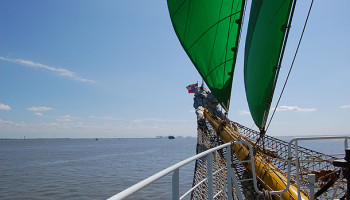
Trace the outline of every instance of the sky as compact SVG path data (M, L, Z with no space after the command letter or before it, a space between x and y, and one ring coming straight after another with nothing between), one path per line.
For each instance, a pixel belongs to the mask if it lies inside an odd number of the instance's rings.
M203 81L181 46L173 29L165 0L103 0L99 1L85 0L0 0L0 138L97 138L175 136L197 136L196 119L193 106L193 94L188 94L185 87L190 84ZM292 73L279 106L267 134L275 136L338 135L350 135L350 54L350 11L350 0L324 0L314 2L311 14ZM238 53L229 114L230 119L248 127L257 130L251 118L246 100L243 81L243 61L244 53ZM305 19L310 1L299 1L295 13L273 105L275 105L290 66ZM242 38L246 36L246 23L243 27ZM240 46L240 52L244 52L244 40ZM249 14L250 1L247 2L247 9Z

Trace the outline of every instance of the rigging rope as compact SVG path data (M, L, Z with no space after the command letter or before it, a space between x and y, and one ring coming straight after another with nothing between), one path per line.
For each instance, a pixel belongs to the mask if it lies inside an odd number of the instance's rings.
M304 34L309 17L309 16L311 12L312 7L314 0L312 0L310 5L306 20L305 21L301 36L299 40L299 42L296 51L294 55L293 60L286 79L280 95L273 112L269 122L267 126L266 131L267 131L273 118L278 106L280 101L285 88L287 83L292 69L298 52L301 42L302 39Z
M268 102L267 103L267 109L265 109L260 130L260 137L264 137L263 136L266 132L267 129L265 128L272 102L276 87L278 79L282 61L284 56L284 51L285 53L286 46L288 39L289 34L292 21L293 18L297 0L293 0L291 9L290 14L288 18L287 24L284 26L282 26L284 30L285 29L286 32L284 36L283 42L278 61L276 68L276 70L273 85L270 98Z

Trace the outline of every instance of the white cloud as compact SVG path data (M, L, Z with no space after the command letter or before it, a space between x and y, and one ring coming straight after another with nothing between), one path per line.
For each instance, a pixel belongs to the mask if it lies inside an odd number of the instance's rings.
M31 124L24 123L22 120L22 122L18 122L8 121L0 119L0 125L3 126L8 126L18 128L23 128L31 126Z
M275 110L278 111L290 111L305 112L312 112L318 110L315 108L301 108L297 106L281 106Z
M166 119L149 118L145 118L140 120L145 121L161 122L185 122L188 120L180 120Z
M103 120L114 121L118 121L123 119L121 118L120 118L112 116L98 116L92 115L88 117L91 119Z
M350 107L350 105L342 105L344 106L340 106L340 108L345 109L349 109Z
M58 68L31 61L27 60L19 59L12 59L0 56L0 60L11 62L27 66L31 67L44 69L47 70L54 72L58 75L61 76L65 76L77 81L86 82L95 83L95 81L79 77L73 72L69 70L61 68Z
M121 120L121 118L117 118L112 116L105 116L101 118L104 120L113 120L113 121L117 120Z
M57 120L57 121L62 122L71 122L72 121L72 117L69 115L63 115L65 116L60 116Z
M0 119L0 125L12 125L13 123L13 121L7 121Z
M46 111L53 110L53 108L49 107L31 107L26 109L29 111L41 112Z
M139 119L136 119L132 120L132 122L137 123L141 123L145 122L150 123L185 123L190 121L188 120L184 120L166 119L150 118L143 118Z
M144 124L115 125L111 124L86 124L82 122L60 122L36 123L30 124L32 123L19 122L5 121L0 119L0 138L14 138L23 137L23 133L25 132L27 137L25 138L38 138L42 137L47 138L54 137L52 138L63 137L77 138L98 137L153 137L167 133L174 135L178 134L185 135L194 135L193 130L195 130L195 127L170 127L161 127L156 125Z
M34 115L41 116L43 116L43 113L37 112L35 113L34 114Z
M237 113L240 115L250 115L250 112L245 110L241 110Z
M0 110L4 110L7 111L11 110L11 107L8 105L7 105L0 103Z

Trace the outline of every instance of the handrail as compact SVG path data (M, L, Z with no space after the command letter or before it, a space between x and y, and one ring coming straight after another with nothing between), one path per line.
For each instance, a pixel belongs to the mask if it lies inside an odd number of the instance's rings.
M213 194L212 188L209 187L213 185L212 184L213 176L217 173L227 167L223 167L214 172L212 170L212 153L216 151L224 148L228 148L226 151L226 155L227 166L231 166L231 145L242 143L246 143L249 148L250 152L253 152L250 144L245 141L236 141L234 142L229 142L219 146L213 148L193 156L175 164L155 174L111 197L107 200L121 200L138 191L161 178L173 172L173 178L172 182L173 186L173 199L182 199L202 183L208 180L208 195L209 199L215 198L219 193L223 192L225 187L228 189L228 195L230 195L232 188L227 186L232 184L231 179L234 179L233 184L237 187L237 182L245 180L240 180L238 181L234 171L231 167L227 169L227 184L218 194ZM208 155L207 164L208 173L207 177L202 180L188 191L180 197L179 194L179 169L185 165L189 164L191 162ZM348 148L348 140L350 140L350 136L330 136L328 137L315 137L295 138L291 140L288 144L288 151L287 184L285 190L275 191L271 191L270 194L280 194L285 192L289 190L290 185L291 175L291 162L292 158L291 153L291 148L294 141L295 143L295 150L298 151L297 142L303 140L314 140L337 139L345 139L344 144L345 148ZM253 155L254 154L250 153L250 160L247 162L252 162L253 180L254 188L259 195L263 193L257 189L257 181L255 177L255 168ZM298 196L300 199L300 186L298 183ZM297 182L299 182L299 178L297 174ZM296 157L299 154L296 152ZM245 162L244 160L239 162Z
M107 199L110 200L120 200L129 196L130 195L152 183L161 178L169 174L169 173L177 171L177 176L178 174L178 169L187 164L198 159L214 152L220 149L230 146L232 144L229 142L222 145L215 147L204 152L198 154L175 164L153 175L136 184L109 198ZM212 176L211 174L208 176Z
M312 140L339 139L344 139L344 147L347 148L348 148L348 141L346 140L350 140L350 136L326 136L324 137L298 137L291 140L288 144L288 165L287 170L288 168L287 177L287 184L285 189L284 190L276 191L272 191L271 194L280 194L285 192L288 191L289 187L290 187L291 173L291 159L292 161L291 152L291 147L293 142L295 142L295 146L296 156L298 156L298 142L297 144L298 141L307 140ZM298 196L300 196L300 184L297 185L298 189ZM297 182L299 182L299 177L297 173ZM299 167L297 162L297 164L297 172L299 169L298 170ZM298 162L298 158L296 161Z

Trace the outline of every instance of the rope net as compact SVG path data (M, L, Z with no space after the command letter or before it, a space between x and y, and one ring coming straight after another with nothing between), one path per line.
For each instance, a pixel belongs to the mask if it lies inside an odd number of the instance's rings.
M291 184L296 184L298 174L301 189L305 194L309 194L308 183L308 174L316 174L315 190L316 196L320 199L332 199L332 197L339 199L343 198L346 192L346 179L340 177L340 171L332 165L332 161L339 158L328 155L306 148L298 146L298 163L296 159L296 146L292 145L291 149L292 155L291 180ZM267 135L258 141L259 136L259 132L246 127L236 122L230 121L232 127L236 128L240 134L240 138L251 143L252 145L256 143L256 152L275 165L285 177L287 177L288 159L288 143L280 139ZM202 115L202 107L206 107L216 116L222 119L225 117L219 109L218 103L212 98L210 93L203 88L199 88L196 93L194 106L197 114L197 143L196 152L200 153L209 149L215 147L224 143L209 122ZM227 174L225 168L213 176L214 190L214 194L219 193L214 199L227 199L227 190L225 187L227 183ZM196 161L193 182L193 187L201 181L207 177L207 162L205 158ZM259 199L258 195L255 191L253 185L253 181L239 182L239 188L233 188L233 195L236 200L235 190L241 190L246 199ZM204 184L199 185L191 194L191 199L208 199L208 181L204 181ZM226 161L224 157L224 152L215 152L213 155L213 172L226 167ZM246 169L244 165L235 163L234 167L238 180L252 178L252 175ZM261 180L258 179L258 188L262 190ZM233 162L238 161L233 153ZM337 183L338 179L341 179L339 183L339 188ZM326 190L327 185L333 185ZM299 170L297 170L297 162L299 166ZM323 189L325 191L320 194Z

